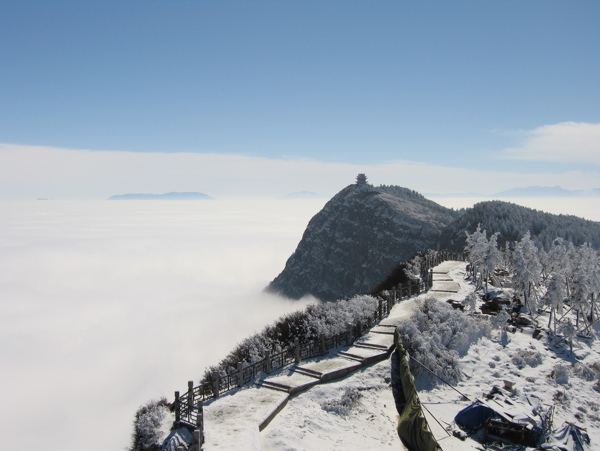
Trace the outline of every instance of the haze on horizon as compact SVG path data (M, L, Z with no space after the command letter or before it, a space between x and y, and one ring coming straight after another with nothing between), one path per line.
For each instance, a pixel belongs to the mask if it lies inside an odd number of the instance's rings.
M0 2L0 57L4 63L0 85L0 199L73 198L102 198L129 192L201 191L218 198L244 196L274 197L305 190L331 196L359 172L366 172L375 183L396 184L427 193L493 192L533 185L581 189L600 188L600 86L597 82L600 6L597 2L432 2L407 3L385 0L374 5L358 1L290 2L83 2L60 0L49 2Z

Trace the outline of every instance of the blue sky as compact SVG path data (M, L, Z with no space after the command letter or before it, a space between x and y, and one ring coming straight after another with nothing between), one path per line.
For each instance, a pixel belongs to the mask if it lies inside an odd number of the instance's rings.
M572 189L580 181L600 187L600 81L600 3L596 1L457 1L453 2L263 1L14 1L0 0L0 143L23 154L28 146L75 150L232 155L280 160L306 159L323 164L376 165L406 161L479 171L485 169L537 174L573 174Z

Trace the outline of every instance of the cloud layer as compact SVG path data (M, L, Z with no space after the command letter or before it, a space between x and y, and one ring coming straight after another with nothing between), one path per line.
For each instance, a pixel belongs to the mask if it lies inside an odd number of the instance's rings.
M140 404L163 395L172 400L174 390L184 390L188 380L198 381L207 366L217 363L234 345L282 315L307 303L284 300L261 291L282 269L288 256L292 253L310 217L322 207L321 201L225 201L151 202L57 201L53 202L2 202L0 212L0 331L0 350L3 360L0 387L5 408L0 415L0 435L5 449L18 450L40 449L91 450L121 449L128 444L133 415Z
M594 123L561 122L557 124L541 126L525 133L525 141L521 146L505 150L505 157L520 160L526 160L581 163L600 165L600 124Z
M480 169L441 166L413 161L394 161L384 164L365 164L329 163L310 160L298 160L272 159L242 155L202 153L141 153L117 151L93 151L10 145L0 145L0 199L32 199L39 198L66 199L105 199L114 194L135 193L162 193L176 191L200 191L220 199L235 197L263 197L274 198L298 191L313 191L329 197L354 181L357 172L365 172L373 184L393 184L408 187L424 193L481 192L488 194L516 187L533 185L552 186L559 185L569 189L592 189L600 185L597 172L565 171L549 173L532 173L495 170L492 164L482 162ZM559 142L577 142L568 138L575 134L570 126L550 126L553 133L539 131L523 149L513 149L504 153L512 158L532 158L533 154L541 158L543 148L548 159L560 157ZM579 140L588 147L578 146L580 158L600 158L592 152L597 144L590 141L598 127L590 125L590 131Z

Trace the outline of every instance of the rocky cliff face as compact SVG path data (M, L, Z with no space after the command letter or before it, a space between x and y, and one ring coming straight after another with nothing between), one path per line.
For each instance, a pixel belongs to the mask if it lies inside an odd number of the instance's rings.
M453 218L453 212L427 199L415 192L404 188L383 186L376 188L369 185L350 185L334 196L310 222L296 250L288 260L284 270L269 284L269 289L291 298L299 298L309 293L322 300L332 300L372 291L390 272L398 264L409 259L415 253L429 248L437 249L441 231Z

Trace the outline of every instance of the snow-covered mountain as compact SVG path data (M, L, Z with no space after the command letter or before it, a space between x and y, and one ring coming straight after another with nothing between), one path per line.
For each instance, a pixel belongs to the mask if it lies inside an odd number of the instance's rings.
M472 233L478 225L489 234L500 232L498 241L501 246L506 242L519 241L528 231L538 247L547 249L555 238L559 237L578 246L586 242L596 249L600 248L600 223L572 216L551 214L503 201L482 202L469 209L456 211L445 208L412 190L395 186L374 186L357 184L348 186L331 199L310 222L297 248L288 260L284 269L268 286L271 290L296 299L309 294L326 301L373 291L400 263L408 260L416 253L430 249L463 252L465 244L465 232Z
M385 186L375 187L367 184L347 186L331 199L318 214L312 218L296 250L288 260L284 270L269 284L269 289L291 298L299 298L309 294L323 300L332 300L372 291L389 273L399 263L407 260L418 251L437 248L441 231L456 216L453 211L441 206L406 188Z

